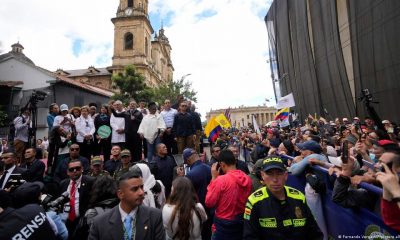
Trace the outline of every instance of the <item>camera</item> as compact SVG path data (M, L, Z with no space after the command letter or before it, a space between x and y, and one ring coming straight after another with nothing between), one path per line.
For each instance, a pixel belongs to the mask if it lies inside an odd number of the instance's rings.
M29 104L30 103L35 106L39 101L43 101L47 96L47 93L42 91L36 90L37 91L33 91L29 100Z
M62 209L64 204L70 201L68 190L59 197L52 201L51 200L53 197L50 195L46 195L43 199L41 203L41 204L47 212L48 211L53 211L58 213L61 212Z

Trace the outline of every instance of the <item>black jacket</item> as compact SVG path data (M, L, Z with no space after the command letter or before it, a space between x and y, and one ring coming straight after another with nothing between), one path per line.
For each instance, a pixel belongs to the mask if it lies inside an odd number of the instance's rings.
M299 191L293 188L285 186L286 200L282 201L279 200L272 195L266 187L260 189L251 194L246 205L244 216L244 222L243 239L247 240L254 239L260 240L265 239L306 240L323 239L323 235L318 226L305 200L305 196Z
M177 137L185 137L190 136L195 134L195 122L193 117L192 114L188 113L183 113L179 112L179 113L175 115L174 120L173 128L172 129L172 133Z
M130 110L119 113L118 113L114 110L112 110L114 117L121 117L125 119L125 134L127 134L127 137L132 137L134 133L137 133L138 129L143 118L143 114L137 109L133 110Z
M36 240L44 239L49 240L56 239L55 233L52 229L45 212L39 205L35 204L29 204L19 209L7 208L0 214L0 239L27 239L31 240L38 239ZM30 237L25 237L24 233L25 234Z
M365 207L373 210L377 199L375 195L371 193L364 189L349 189L351 182L350 177L339 176L336 180L334 186L332 197L332 201L341 206L345 208Z
M20 167L23 169L26 169L26 171L22 173L22 177L27 181L30 182L39 181L43 182L43 177L45 170L45 164L41 161L37 159L36 159L31 163L26 162L26 163L21 165Z

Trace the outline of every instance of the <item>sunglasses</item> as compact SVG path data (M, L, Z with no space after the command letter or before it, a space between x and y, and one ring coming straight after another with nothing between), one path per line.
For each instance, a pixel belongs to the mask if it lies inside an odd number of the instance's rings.
M81 167L71 167L73 168L69 168L68 171L71 172L80 171L81 169Z
M70 148L70 151L79 151L79 148Z

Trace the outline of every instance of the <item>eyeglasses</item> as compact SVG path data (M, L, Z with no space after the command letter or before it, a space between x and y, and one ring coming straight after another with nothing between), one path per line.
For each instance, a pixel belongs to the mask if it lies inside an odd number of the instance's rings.
M70 148L70 151L79 151L79 148Z
M68 171L71 172L80 171L81 169L81 167L71 167L73 168L69 168Z

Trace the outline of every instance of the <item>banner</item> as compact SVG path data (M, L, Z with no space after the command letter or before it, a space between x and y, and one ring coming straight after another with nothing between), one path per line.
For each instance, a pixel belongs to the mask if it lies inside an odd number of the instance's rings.
M276 107L276 109L288 108L296 106L295 105L295 103L294 98L292 93L291 93L287 95L278 99Z
M204 132L207 138L209 138L211 142L215 142L215 141L218 137L220 132L222 129L220 125L216 120L216 117L212 117L208 122L204 130Z
M252 115L252 122L254 129L254 130L257 134L261 134L261 132L257 122L254 115Z

